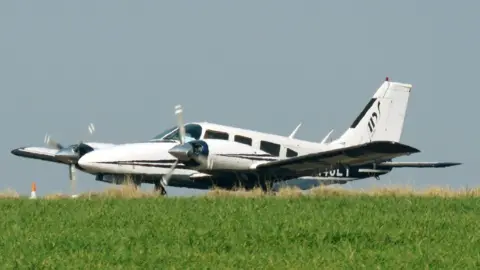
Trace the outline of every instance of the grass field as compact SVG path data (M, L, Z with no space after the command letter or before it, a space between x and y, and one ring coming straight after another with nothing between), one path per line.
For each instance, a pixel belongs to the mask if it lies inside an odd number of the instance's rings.
M321 191L308 196L300 196L295 192L280 196L227 196L232 193L213 192L210 196L191 198L129 198L119 199L114 196L101 196L89 199L60 199L52 200L0 199L1 223L0 269L48 268L69 269L288 269L343 269L347 268L390 269L480 269L480 197L473 193L459 196L419 196L403 193L387 192L385 196L350 194Z

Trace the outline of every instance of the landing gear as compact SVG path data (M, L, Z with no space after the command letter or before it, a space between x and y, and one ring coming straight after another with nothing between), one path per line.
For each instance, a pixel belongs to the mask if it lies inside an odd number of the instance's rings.
M122 181L120 183L134 188L136 190L140 189L142 183L141 179L133 177L130 175L123 175L125 176L120 176L118 177L123 177Z
M270 193L274 194L273 188L274 184L274 181L272 181L272 176L267 174L263 175L256 174L258 175L256 175L258 183L264 194L268 194Z
M139 190L141 187L142 182L138 180L134 180L133 183L136 190Z
M159 182L156 182L154 186L154 192L159 192L161 196L166 196L167 194L165 187Z
M132 186L133 186L133 188L137 191L140 189L141 185L141 183L138 183L134 182Z
M274 185L273 181L269 180L266 180L261 182L260 186L263 192L266 194L274 193L273 190L273 185Z

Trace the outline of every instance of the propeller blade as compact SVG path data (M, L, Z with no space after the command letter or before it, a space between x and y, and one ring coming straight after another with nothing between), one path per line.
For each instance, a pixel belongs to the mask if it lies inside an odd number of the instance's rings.
M177 116L177 124L179 129L180 139L180 143L183 144L185 143L185 130L183 120L183 110L181 106L182 105L176 105L175 108L175 113Z
M89 133L92 134L95 132L95 127L93 123L90 123L88 127Z
M63 149L64 148L63 146L52 139L51 139L50 135L46 134L44 140L45 143L49 146L53 148L55 148L59 150Z
M89 135L92 136L95 131L95 127L93 123L90 123L88 126ZM80 140L78 144L80 145L81 144L86 140Z
M178 158L174 163L170 169L170 170L167 174L162 177L162 180L164 187L167 186L170 179L179 161Z
M74 164L70 164L69 167L69 175L71 186L71 191L73 197L75 194L75 168Z

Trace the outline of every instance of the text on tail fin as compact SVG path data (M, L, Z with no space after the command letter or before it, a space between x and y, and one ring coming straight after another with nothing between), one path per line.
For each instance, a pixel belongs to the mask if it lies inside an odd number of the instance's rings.
M372 112L372 114L370 118L368 123L368 127L370 132L370 135L372 135L374 131L376 124L377 123L380 116L381 116L381 112L380 107L381 103L382 102L378 101L377 106L377 111Z

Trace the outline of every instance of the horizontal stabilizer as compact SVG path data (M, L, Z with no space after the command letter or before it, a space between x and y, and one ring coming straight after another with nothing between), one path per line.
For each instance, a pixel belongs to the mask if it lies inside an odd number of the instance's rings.
M460 165L463 163L453 162L393 162L389 161L391 162L383 162L377 165L384 167L399 168L429 168L427 167L436 168L441 168L455 166Z

